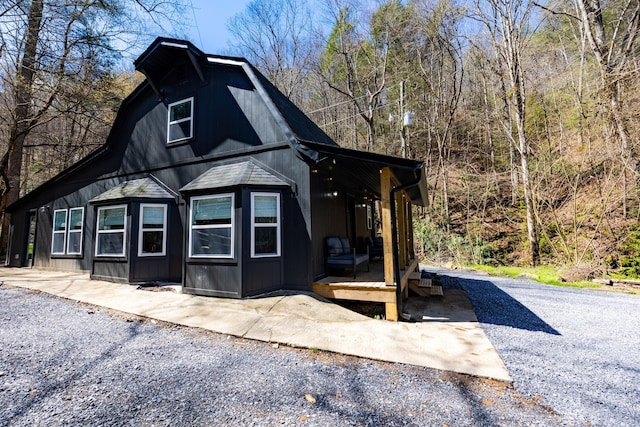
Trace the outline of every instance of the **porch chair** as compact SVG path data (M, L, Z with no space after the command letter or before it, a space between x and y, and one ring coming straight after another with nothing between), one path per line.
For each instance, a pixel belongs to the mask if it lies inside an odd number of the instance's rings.
M369 263L369 256L368 249L366 254L357 254L355 248L351 248L348 238L331 236L325 238L325 252L326 268L327 272L331 269L351 269L353 273L353 277L355 280L357 267L362 264L366 263L368 272L370 270Z
M375 257L383 258L384 256L383 242L383 238L377 236L372 239L369 235L365 239L365 243L368 249L369 254L371 260Z

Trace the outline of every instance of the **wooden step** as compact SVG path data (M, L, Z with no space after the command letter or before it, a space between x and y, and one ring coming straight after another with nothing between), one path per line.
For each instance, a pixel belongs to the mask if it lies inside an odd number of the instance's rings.
M409 274L409 280L413 280L417 281L421 280L422 277L421 272L413 272Z
M418 286L421 288L431 288L432 286L432 279L424 278L420 278Z
M415 283L414 281L410 281L409 284L409 288L415 293L420 296L426 297L430 297L430 292L428 288L422 288Z
M443 296L443 289L441 285L432 285L430 288L430 295L433 296Z

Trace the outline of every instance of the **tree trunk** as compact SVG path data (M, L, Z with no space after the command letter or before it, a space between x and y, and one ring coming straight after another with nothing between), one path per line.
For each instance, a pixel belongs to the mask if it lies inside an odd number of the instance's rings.
M16 89L16 101L14 117L14 121L11 126L8 148L0 164L0 176L4 184L0 208L2 215L2 227L0 231L0 254L6 254L10 221L9 216L5 214L5 208L19 198L20 190L24 142L31 128L30 107L32 100L32 85L35 71L36 57L36 52L43 12L43 0L33 0L29 11L27 27L25 38L25 49L19 66Z
M537 227L534 201L532 191L528 158L529 150L526 133L525 83L518 37L512 17L500 15L503 30L502 34L503 38L502 45L503 53L509 74L511 95L515 101L513 111L515 118L521 164L521 173L526 214L527 232L532 267L539 265L540 259Z
M624 120L620 103L620 81L616 74L615 64L624 62L624 55L630 50L632 43L615 55L613 48L613 43L608 43L607 40L602 7L599 0L577 0L576 4L586 38L597 61L600 69L600 76L605 99L608 109L610 123L619 139L625 165L636 175L640 172L627 127ZM634 16L634 20L637 24L638 17Z

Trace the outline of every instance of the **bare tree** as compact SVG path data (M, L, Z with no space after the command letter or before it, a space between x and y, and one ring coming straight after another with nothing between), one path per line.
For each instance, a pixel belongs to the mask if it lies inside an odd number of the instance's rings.
M231 18L228 24L228 28L234 39L234 53L244 56L258 68L286 95L300 105L303 100L303 86L309 72L315 52L314 41L314 27L310 12L305 0L254 0L249 3L244 11Z
M61 100L74 89L89 72L93 73L89 79L98 80L110 72L122 51L131 46L145 34L144 27L148 22L142 20L142 16L152 16L160 22L173 22L171 11L180 10L181 2L169 3L157 0L141 0L125 5L117 0L109 1L91 2L76 0L16 0L2 2L0 9L0 77L4 115L0 122L5 137L0 143L3 153L0 163L0 179L2 226L0 233L0 252L6 250L7 234L9 219L4 213L7 206L19 198L24 177L24 148L32 132L65 112Z
M359 32L359 23L354 20L352 9L348 6L343 6L340 10L336 21L325 47L318 69L320 75L327 85L352 103L356 114L365 122L367 129L367 140L366 147L370 152L375 150L375 119L387 81L388 38L389 32L379 33L380 38L376 39L369 32L363 33Z
M640 31L640 2L636 0L628 0L609 2L609 15L613 17L610 22L606 22L605 13L600 0L574 0L574 5L588 43L598 66L602 92L611 125L618 139L626 169L631 171L636 181L640 172L637 157L637 142L628 131L626 120L623 112L622 97L624 83L633 76L637 76L637 70L630 61L632 54L637 54L637 42ZM627 209L625 205L624 214L626 215ZM624 182L626 190L626 178Z
M508 96L511 117L515 123L519 152L523 194L526 213L527 233L531 263L534 267L540 263L539 245L534 199L529 163L530 151L526 130L527 113L526 108L526 94L525 73L523 67L522 55L526 41L526 33L532 17L533 2L526 0L475 0L475 15L488 30L494 45L502 60L508 77L509 90L505 92Z

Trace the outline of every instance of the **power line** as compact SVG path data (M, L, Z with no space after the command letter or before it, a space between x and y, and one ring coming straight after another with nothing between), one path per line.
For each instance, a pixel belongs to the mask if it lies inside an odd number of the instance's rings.
M327 109L333 108L343 104L352 103L356 100L358 100L362 98L368 97L370 95L362 95L358 97L357 97L331 105L327 106L311 111L310 111L305 114L312 114L318 112L323 111ZM388 90L400 85L400 83L397 83L397 84L390 86L387 88L384 90ZM382 105L388 105L388 103L386 103Z
M199 41L200 45L200 46L204 46L200 32L198 24L197 18L193 4L193 1L191 0L189 2L191 8L195 26Z

